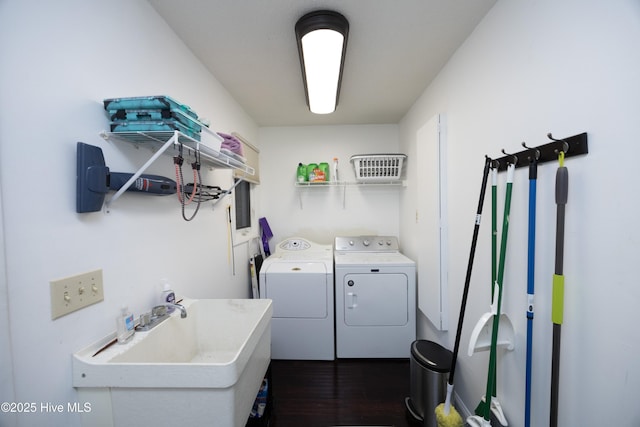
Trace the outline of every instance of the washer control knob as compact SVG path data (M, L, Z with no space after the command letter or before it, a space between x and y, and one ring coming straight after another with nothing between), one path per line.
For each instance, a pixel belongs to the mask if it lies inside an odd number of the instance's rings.
M370 245L370 241L365 239L363 242L363 244L366 248L367 247Z
M389 240L387 240L386 244L388 245L386 246L391 246L392 242Z
M381 246L383 245L383 241L378 241L378 245Z
M354 246L354 241L352 240L350 240L349 243L350 246Z

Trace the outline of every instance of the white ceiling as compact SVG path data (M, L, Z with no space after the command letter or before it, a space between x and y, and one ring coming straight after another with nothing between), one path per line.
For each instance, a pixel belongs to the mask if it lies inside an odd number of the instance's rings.
M275 126L398 123L455 51L464 41L497 0L179 0L148 0L174 31L260 126ZM329 115L317 115L310 113L306 104L294 31L295 22L308 11L328 9L342 13L349 20L350 28L340 98L336 112Z

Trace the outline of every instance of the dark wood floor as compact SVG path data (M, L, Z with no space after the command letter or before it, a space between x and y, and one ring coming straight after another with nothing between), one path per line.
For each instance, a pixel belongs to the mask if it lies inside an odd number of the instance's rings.
M272 360L271 365L271 372L273 399L272 414L270 427L302 427L361 426L373 425L378 426L411 427L420 426L407 413L404 400L409 394L409 360L349 359L341 359L336 361L288 361Z

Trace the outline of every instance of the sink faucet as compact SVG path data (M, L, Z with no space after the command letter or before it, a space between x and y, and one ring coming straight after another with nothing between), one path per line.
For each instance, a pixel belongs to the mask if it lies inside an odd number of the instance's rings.
M166 306L164 307L170 308L174 308L180 310L181 314L181 318L185 318L187 317L187 313L186 309L183 305L179 304L176 304L168 303L164 305Z
M178 304L166 303L167 304L154 306L151 312L145 313L140 316L140 322L136 329L142 331L149 331L171 317L168 308L181 310L181 318L187 318L187 313L186 308L182 305Z

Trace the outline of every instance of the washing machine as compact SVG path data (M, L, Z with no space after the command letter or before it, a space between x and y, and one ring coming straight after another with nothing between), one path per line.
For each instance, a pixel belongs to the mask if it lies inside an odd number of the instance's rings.
M259 275L259 297L273 300L273 313L271 326L272 348L271 359L298 360L335 360L335 352L333 246L319 244L303 238L294 237L285 240L276 246L275 252L263 261Z
M397 236L350 236L335 238L334 256L336 323L336 354L338 358L409 358L411 346L416 337L416 263L400 252Z

